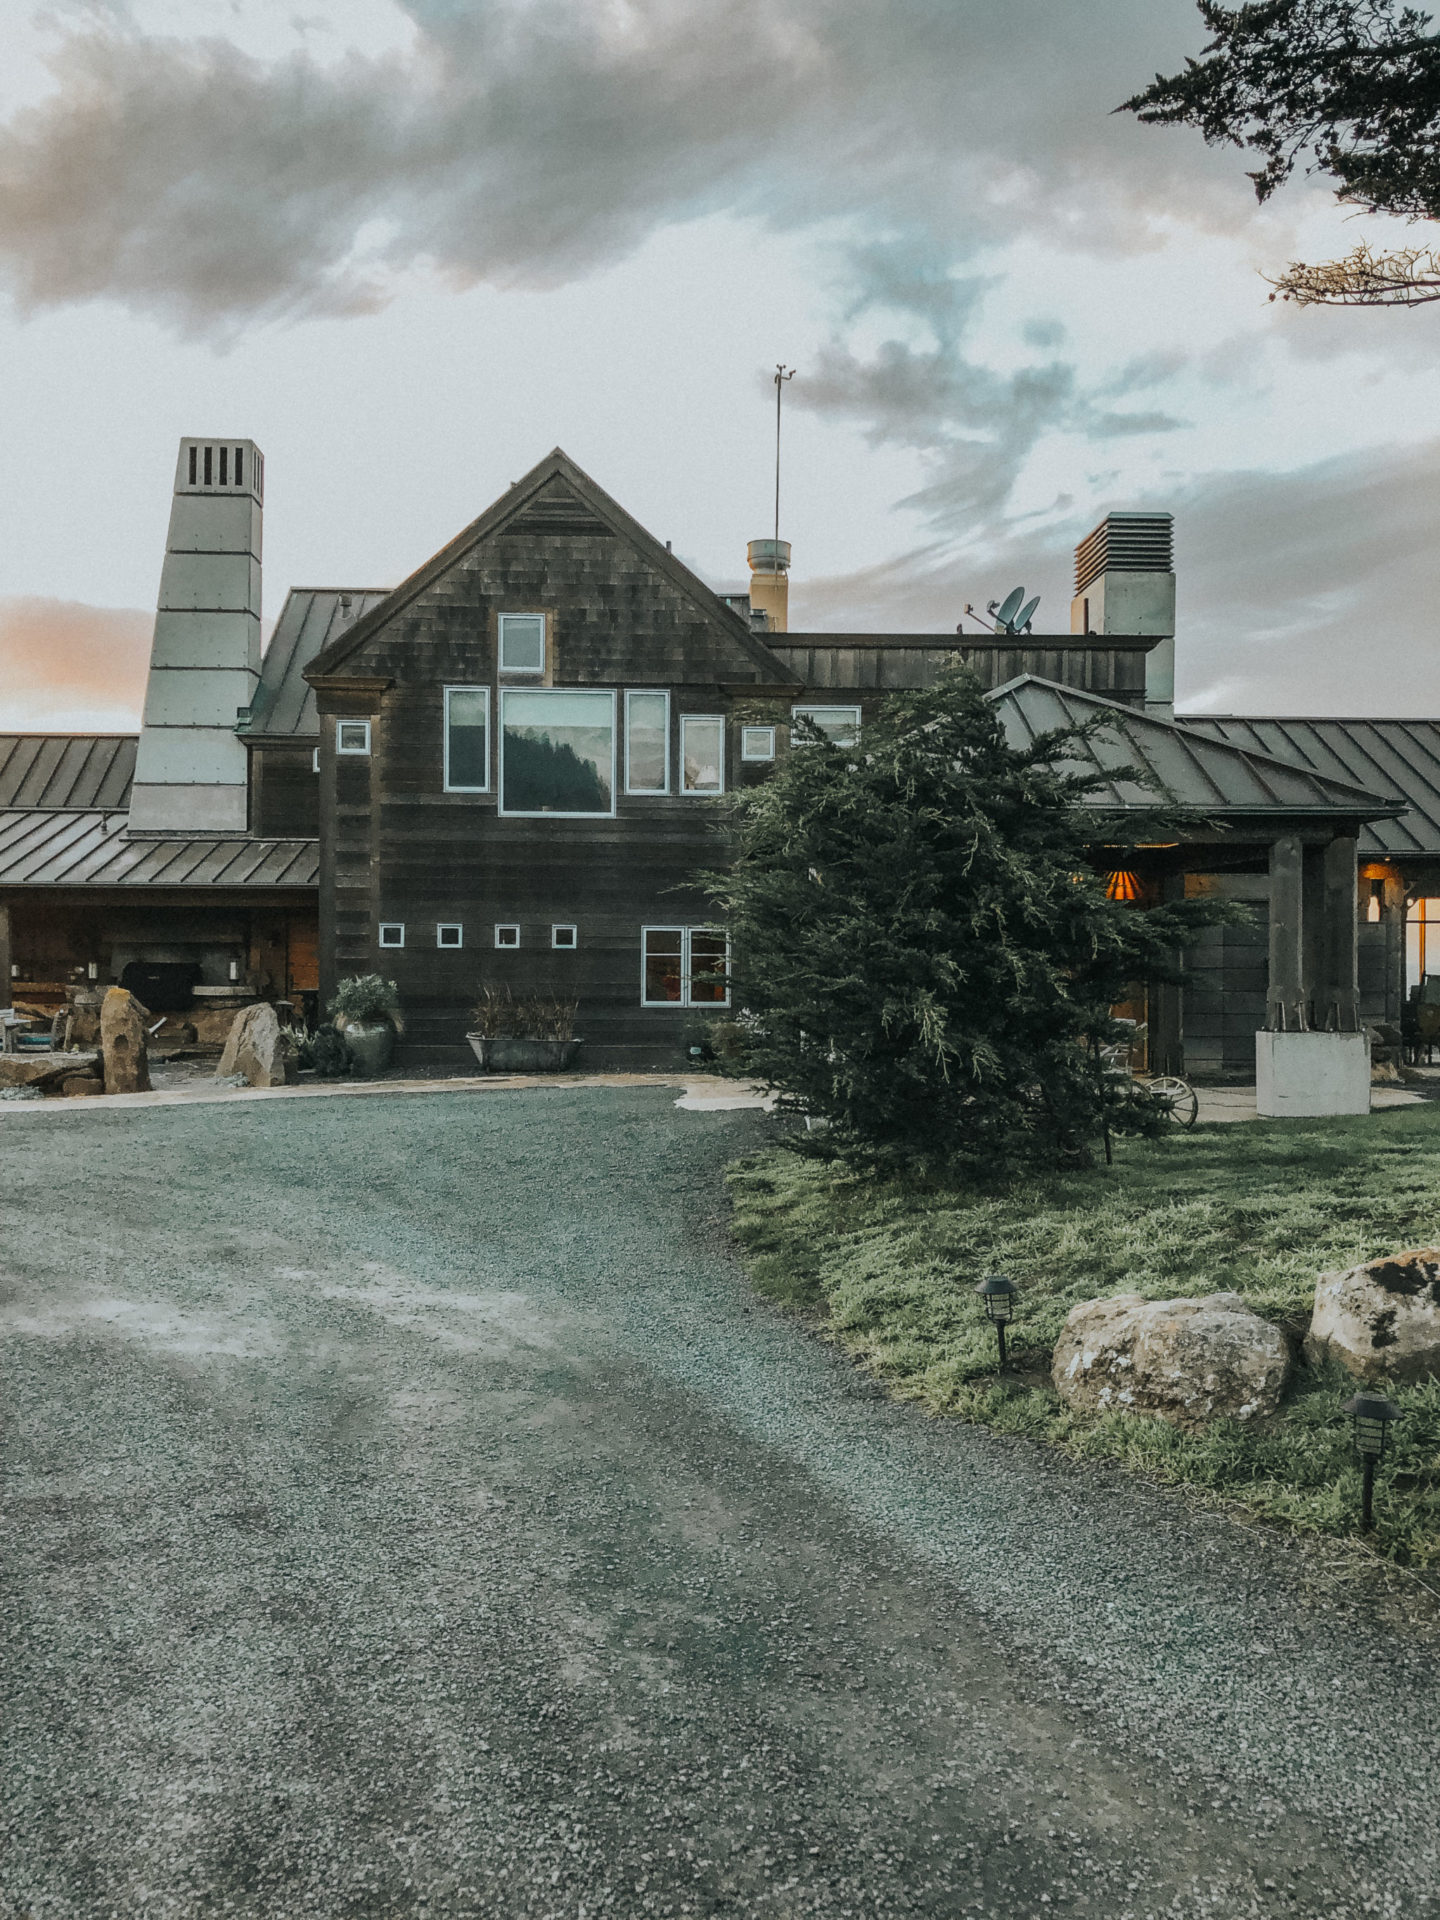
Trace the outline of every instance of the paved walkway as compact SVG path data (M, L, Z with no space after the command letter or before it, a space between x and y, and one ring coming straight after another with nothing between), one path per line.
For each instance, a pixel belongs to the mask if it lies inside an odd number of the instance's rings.
M0 1198L0 1362L8 1398L0 1706L0 1913L8 1920L193 1920L198 1914L305 1920L354 1915L593 1920L599 1915L956 1916L1436 1915L1440 1724L1432 1630L1397 1607L1390 1585L1345 1587L1328 1557L1097 1469L891 1404L827 1348L756 1302L727 1252L720 1172L761 1130L754 1113L675 1111L673 1088L605 1086L472 1096L305 1098L132 1112L42 1110L6 1136Z

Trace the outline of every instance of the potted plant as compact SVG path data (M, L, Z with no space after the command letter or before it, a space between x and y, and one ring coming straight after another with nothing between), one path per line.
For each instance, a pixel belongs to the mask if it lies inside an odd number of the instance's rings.
M327 1009L337 1030L344 1034L355 1072L370 1078L383 1072L391 1063L396 1038L404 1029L397 986L377 974L351 976L341 980Z
M473 1012L474 1029L466 1035L483 1072L557 1072L569 1064L580 1042L574 1038L576 1000L537 994L515 997L507 987L485 987Z

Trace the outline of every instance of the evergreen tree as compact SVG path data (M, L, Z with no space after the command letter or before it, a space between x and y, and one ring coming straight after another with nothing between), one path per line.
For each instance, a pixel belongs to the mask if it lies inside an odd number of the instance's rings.
M1105 1096L1094 1047L1114 1032L1109 1010L1138 979L1163 977L1197 928L1234 915L1226 906L1196 901L1142 911L1109 898L1089 848L1155 837L1157 820L1106 817L1086 802L1106 776L1083 770L1076 752L1091 727L1054 731L1019 749L1008 744L999 716L970 673L957 668L933 689L890 696L853 747L837 746L810 728L768 782L736 799L734 863L706 880L732 931L735 999L753 1033L748 1069L781 1092L780 1107L826 1121L821 1148L869 1163L993 1168L1073 1157L1100 1124Z
M1200 14L1212 36L1200 58L1188 58L1182 72L1157 79L1121 107L1149 123L1193 125L1209 144L1247 147L1261 159L1250 177L1262 203L1301 165L1332 178L1341 201L1415 221L1440 220L1440 41L1427 14L1393 0L1255 0L1235 8L1198 0ZM1440 298L1440 252L1426 246L1375 253L1363 243L1343 260L1315 264L1293 263L1272 282L1278 292L1303 304L1412 305Z

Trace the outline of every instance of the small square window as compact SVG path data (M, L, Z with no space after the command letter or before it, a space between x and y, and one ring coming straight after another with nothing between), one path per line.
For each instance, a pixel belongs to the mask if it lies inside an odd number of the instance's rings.
M746 726L741 730L741 757L743 761L760 762L774 761L775 756L775 728L771 726Z
M457 949L463 947L463 925L458 923L438 923L437 928L437 947L443 948Z
M517 948L521 945L520 934L521 930L519 924L496 924L494 931L494 943L497 948Z
M379 923L379 947L384 948L403 948L405 944L405 923L392 923Z
M336 736L336 752L344 754L368 755L371 750L371 730L369 721L349 721L343 720L337 723Z
M578 944L576 927L572 924L554 924L552 928L552 947L556 949L575 949Z
M546 622L544 614L503 614L499 615L499 667L502 674L542 674L545 667Z

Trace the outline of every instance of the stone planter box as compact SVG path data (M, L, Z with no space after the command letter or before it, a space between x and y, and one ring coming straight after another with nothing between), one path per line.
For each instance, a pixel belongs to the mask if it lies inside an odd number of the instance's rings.
M560 1071L569 1065L581 1041L542 1040L508 1036L488 1037L469 1032L466 1037L483 1072L502 1073L535 1073Z
M1259 1117L1311 1117L1368 1113L1370 1109L1370 1043L1367 1033L1307 1032L1281 1032L1257 1031L1257 1110Z

